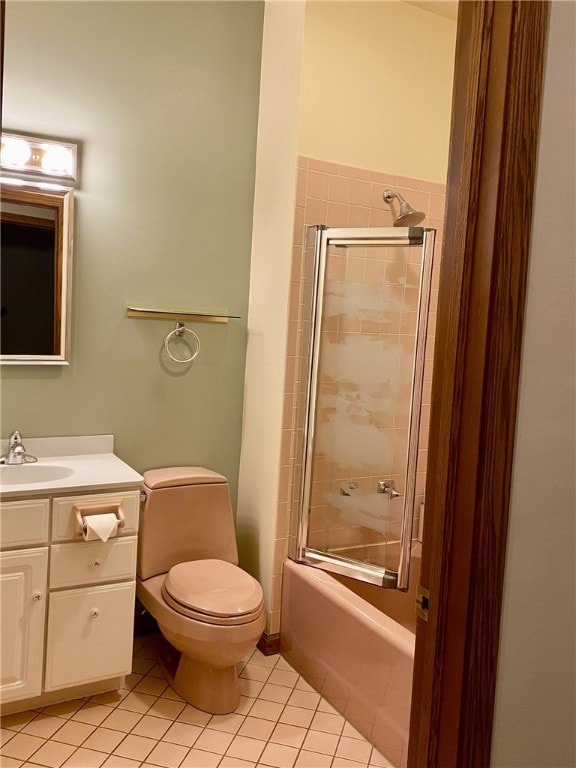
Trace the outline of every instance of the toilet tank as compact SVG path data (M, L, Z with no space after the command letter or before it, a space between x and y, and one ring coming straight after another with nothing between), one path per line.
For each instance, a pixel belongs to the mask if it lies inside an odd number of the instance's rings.
M145 499L141 508L137 571L139 578L144 579L166 572L173 566L184 561L215 558L238 564L238 555L228 482L224 476L202 467L173 467L146 471L143 475Z

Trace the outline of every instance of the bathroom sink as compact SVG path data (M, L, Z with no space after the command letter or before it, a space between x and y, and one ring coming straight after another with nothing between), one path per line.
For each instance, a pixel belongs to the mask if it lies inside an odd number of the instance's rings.
M74 470L70 468L56 465L49 465L37 463L29 463L31 464L11 465L0 465L0 485L21 485L29 483L35 484L40 483L50 482L68 477L74 474Z
M38 457L38 461L24 464L0 464L0 502L27 497L53 496L62 493L85 493L93 491L140 488L143 477L113 453L115 439L110 435L85 436L25 438L26 454ZM8 440L0 440L0 454L6 454L10 447Z

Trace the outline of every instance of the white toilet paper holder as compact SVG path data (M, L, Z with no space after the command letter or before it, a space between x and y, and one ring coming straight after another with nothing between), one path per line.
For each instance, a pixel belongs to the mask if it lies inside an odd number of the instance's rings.
M125 525L125 519L122 507L122 501L111 503L81 504L77 504L73 505L73 511L75 514L75 529L77 534L81 536L86 532L86 524L83 517L93 515L114 513L118 520L118 528L123 528Z

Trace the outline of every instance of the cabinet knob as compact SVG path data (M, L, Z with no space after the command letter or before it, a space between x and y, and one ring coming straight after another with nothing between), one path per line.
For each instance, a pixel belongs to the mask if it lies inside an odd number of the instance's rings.
M34 592L31 597L33 601L38 601L42 600L43 596L43 593L38 591L36 592Z
M100 613L100 610L95 608L90 611L90 616L91 618L95 618L99 617Z

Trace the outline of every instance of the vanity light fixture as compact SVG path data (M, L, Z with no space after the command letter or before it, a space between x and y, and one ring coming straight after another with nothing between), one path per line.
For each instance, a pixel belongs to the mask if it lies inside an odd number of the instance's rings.
M47 176L74 181L76 177L77 146L73 144L2 132L1 136L0 163L2 170L21 175Z

